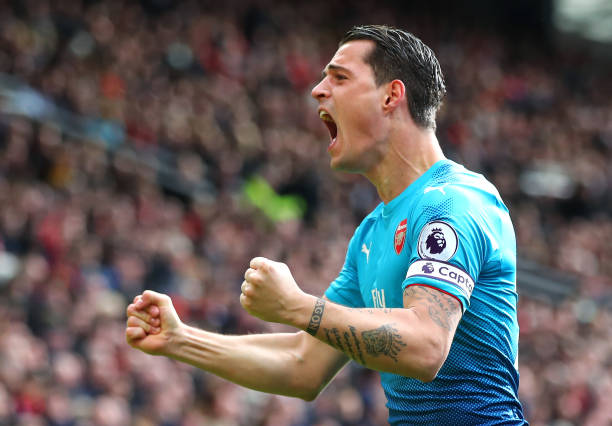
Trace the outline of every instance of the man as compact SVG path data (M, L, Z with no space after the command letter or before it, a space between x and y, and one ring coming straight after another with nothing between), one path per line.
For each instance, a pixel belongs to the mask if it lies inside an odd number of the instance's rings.
M302 293L286 265L263 258L253 258L242 285L241 304L250 313L266 321L282 323L301 329L298 333L225 336L182 325L168 297L147 290L128 307L126 338L133 347L186 362L249 388L313 400L350 358L381 373L382 384L388 399L389 423L398 425L413 424L439 425L526 424L518 397L515 238L508 212L495 188L482 177L445 158L435 137L435 115L445 92L442 73L433 52L419 40L405 31L382 26L361 26L348 31L312 94L319 103L319 113L330 132L329 154L332 168L362 174L374 184L383 202L363 220L350 241L344 267L322 298Z

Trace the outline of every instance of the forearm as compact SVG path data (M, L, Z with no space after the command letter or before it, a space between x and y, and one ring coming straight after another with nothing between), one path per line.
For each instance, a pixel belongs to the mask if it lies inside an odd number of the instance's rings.
M316 371L309 372L312 363L302 357L299 352L301 337L296 333L285 333L230 336L207 332L193 327L186 327L172 347L169 357L187 363L242 386L264 392L302 398L309 400L313 399L319 391L313 384L316 379Z
M310 304L312 311L306 316L307 309L302 312L296 325L323 342L341 351L354 360L367 367L380 371L390 372L426 381L433 379L441 357L445 358L445 342L436 341L440 337L428 332L427 318L421 318L417 310L404 308L356 309L350 308L317 298Z
M403 308L389 309L351 309L307 294L300 290L286 265L263 258L253 258L245 275L245 280L241 287L240 303L248 312L264 320L287 324L306 331L318 341L323 342L360 363L375 370L390 372L426 381L433 380L446 358L458 323L461 317L461 302L452 295L424 286L407 286L403 293Z

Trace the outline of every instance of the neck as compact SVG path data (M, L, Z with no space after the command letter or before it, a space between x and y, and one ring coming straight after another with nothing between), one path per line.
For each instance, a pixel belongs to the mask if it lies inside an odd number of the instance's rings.
M386 204L396 197L438 161L445 158L433 130L426 130L414 128L409 131L402 132L396 136L391 136L388 140L387 149L384 156L376 166L364 174L374 185L382 201Z

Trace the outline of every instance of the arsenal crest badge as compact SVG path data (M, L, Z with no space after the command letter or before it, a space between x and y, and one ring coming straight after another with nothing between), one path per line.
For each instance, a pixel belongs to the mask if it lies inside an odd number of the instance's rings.
M407 227L407 219L405 219L401 222L400 222L395 231L394 240L394 246L395 250L398 255L400 254L404 246L406 237Z

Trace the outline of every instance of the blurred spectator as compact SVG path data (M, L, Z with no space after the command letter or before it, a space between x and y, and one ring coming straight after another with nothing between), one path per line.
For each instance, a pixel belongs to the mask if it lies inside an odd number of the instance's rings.
M182 318L203 328L238 333L283 329L252 318L240 308L237 295L248 259L259 254L289 263L297 281L309 293L321 293L339 270L354 226L378 202L375 192L358 177L339 175L329 170L326 146L327 132L319 121L308 93L335 46L336 33L354 23L377 20L404 27L425 39L438 52L450 91L438 122L438 137L452 157L492 178L509 205L517 231L520 256L582 277L578 295L557 306L521 295L520 393L531 425L600 425L612 423L612 412L607 403L612 387L612 225L610 207L612 200L612 108L609 64L589 62L581 52L556 52L535 42L518 50L498 33L412 17L405 18L359 5L349 17L339 2L309 2L263 7L267 2L234 2L211 11L195 1L91 2L67 0L14 2L2 7L0 22L0 72L18 77L61 107L81 116L79 137L50 120L41 121L7 113L0 117L0 424L97 425L380 425L387 420L377 375L352 364L312 403L253 392L168 360L144 356L123 343L124 310L128 302L145 288L170 293ZM274 224L240 196L245 180L259 174L279 193L301 196L309 205L303 218ZM120 154L123 145L137 153L132 157ZM200 190L190 198L177 188Z

